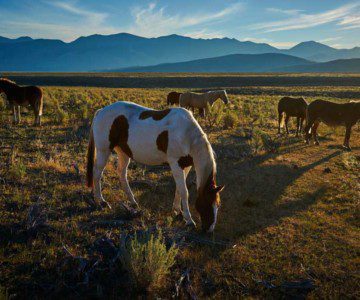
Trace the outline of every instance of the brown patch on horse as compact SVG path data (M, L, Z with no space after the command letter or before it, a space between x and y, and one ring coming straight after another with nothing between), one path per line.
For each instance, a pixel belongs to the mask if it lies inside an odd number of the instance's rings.
M157 148L161 151L165 153L167 152L168 144L168 131L162 131L157 138L156 142L157 146Z
M193 158L189 155L185 155L187 156L183 156L179 158L178 163L178 164L181 169L185 169L185 168L193 165L194 164L193 162Z
M141 112L139 118L140 120L144 120L150 118L151 116L153 120L157 121L161 120L170 113L171 109L166 109L164 110L148 110Z
M129 124L127 119L124 115L120 115L114 120L110 130L109 137L110 145L110 149L113 150L117 145L128 157L132 158L133 157L132 152L127 142L128 142L129 128Z
M167 96L167 103L168 105L173 104L179 104L180 95L183 93L174 92L170 92Z

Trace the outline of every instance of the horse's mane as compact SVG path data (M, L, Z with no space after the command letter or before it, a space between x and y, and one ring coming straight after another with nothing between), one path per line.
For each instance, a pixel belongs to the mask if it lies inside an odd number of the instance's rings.
M7 78L0 78L0 82L6 83L13 86L17 86L16 82L13 81Z

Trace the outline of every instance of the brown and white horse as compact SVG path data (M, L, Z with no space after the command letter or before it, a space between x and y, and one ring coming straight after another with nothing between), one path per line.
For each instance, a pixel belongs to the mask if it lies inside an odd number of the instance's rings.
M8 79L0 78L0 93L5 93L7 102L10 107L13 111L13 119L14 123L20 123L20 117L21 119L20 110L20 106L31 106L33 110L35 118L34 125L41 125L41 119L43 107L43 96L42 91L39 87L33 86L27 86L23 87L19 86L14 82Z
M179 103L181 107L192 108L198 108L204 118L205 112L208 113L208 104L211 108L212 107L216 100L220 99L225 103L223 104L228 104L229 100L227 94L225 90L219 90L215 91L211 91L204 93L200 94L191 92L187 92L180 95L179 102Z
M127 169L131 159L147 165L159 165L167 162L171 169L176 185L176 191L173 206L176 215L182 213L187 225L195 225L190 213L188 203L188 190L186 184L186 178L192 166L195 167L198 194L195 206L201 217L202 229L209 232L214 230L217 219L217 214L220 203L220 193L224 186L216 186L216 165L212 149L206 135L190 112L182 108L173 108L160 111L154 110L129 102L116 102L100 110L95 114L91 128L87 159L87 185L93 188L95 202L103 204L108 204L102 197L100 181L103 170L113 149L118 153L118 170L121 186L130 201L135 205L138 205L127 181Z

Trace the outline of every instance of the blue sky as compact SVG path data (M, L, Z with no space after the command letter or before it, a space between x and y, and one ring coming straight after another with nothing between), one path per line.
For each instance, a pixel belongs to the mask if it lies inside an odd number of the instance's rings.
M174 33L199 38L227 37L258 42L264 42L280 48L288 48L302 41L315 40L337 48L349 48L360 45L360 1L345 1L323 0L319 1L251 0L244 1L222 0L203 1L193 0L146 1L102 0L18 0L14 1L0 0L0 35L13 38L26 35L35 38L50 38L71 41L79 37L94 34L110 34L122 32L127 32L146 37L155 37Z

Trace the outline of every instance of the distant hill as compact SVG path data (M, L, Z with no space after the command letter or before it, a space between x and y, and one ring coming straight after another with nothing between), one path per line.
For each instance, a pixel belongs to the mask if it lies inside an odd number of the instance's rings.
M172 35L155 38L146 38L126 33L121 33L110 35L93 35L79 38L73 42L67 43L59 40L43 39L33 39L29 37L22 37L15 39L0 37L0 71L67 71L71 72L99 70L108 70L136 66L147 66L165 63L182 62L212 57L223 56L233 54L253 54L276 53L285 54L315 61L325 61L330 59L349 58L360 58L360 48L356 47L352 49L337 49L315 42L305 42L287 50L281 50L264 43L256 43L249 41L244 42L234 39L227 38L199 39L176 35Z
M295 56L318 62L324 62L339 59L360 58L360 47L355 47L351 49L336 49L320 43L313 41L309 41L307 42L302 42L288 50L282 50L281 53Z
M234 54L225 56L210 58L196 60L185 62L161 64L152 66L135 67L111 70L113 71L126 72L206 72L266 72L276 68L312 64L313 62L300 58L288 55L269 53L267 54Z
M286 72L293 72L314 73L318 73L316 72L325 73L360 73L360 59L342 59L322 63L318 63L307 65L303 65L287 67L279 68L273 71Z

